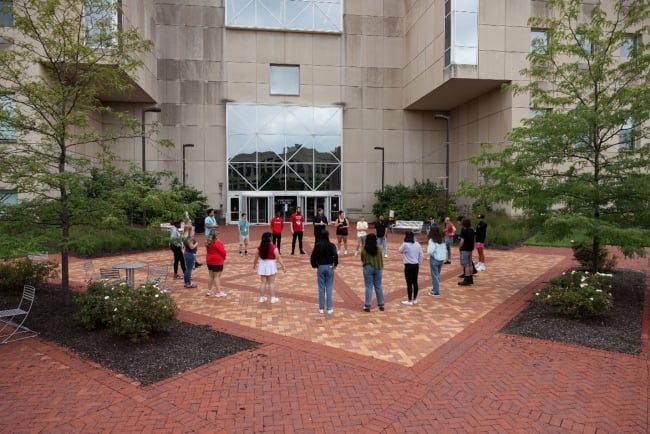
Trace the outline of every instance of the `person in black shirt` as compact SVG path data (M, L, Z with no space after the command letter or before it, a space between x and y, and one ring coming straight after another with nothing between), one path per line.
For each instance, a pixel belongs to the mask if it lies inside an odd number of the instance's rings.
M327 302L327 314L333 314L333 295L334 271L338 264L338 255L336 247L329 239L329 232L323 229L320 233L319 238L312 251L310 261L312 268L317 268L317 279L319 295L319 312L324 313L325 305Z
M473 284L473 271L472 252L474 248L475 233L471 226L471 221L467 218L462 219L462 227L460 235L460 241L459 245L460 255L460 263L463 268L463 280L457 284L464 286Z
M315 242L318 242L321 232L327 227L328 223L327 217L323 213L323 208L318 208L317 213L313 218L314 234Z
M479 221L476 227L476 234L475 247L477 251L478 255L478 262L476 265L476 269L479 271L485 271L486 267L484 263L485 259L484 254L485 241L486 241L487 224L484 219L485 219L484 215L480 214L478 216Z
M384 257L388 257L387 250L387 229L389 225L387 221L385 221L383 214L380 214L377 221L374 222L375 227L378 245L382 246Z

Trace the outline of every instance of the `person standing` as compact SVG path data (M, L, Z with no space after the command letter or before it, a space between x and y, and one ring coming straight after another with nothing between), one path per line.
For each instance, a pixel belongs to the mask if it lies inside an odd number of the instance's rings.
M474 231L471 227L471 221L467 218L462 219L462 226L460 234L459 250L460 254L460 263L464 273L459 277L463 277L463 281L457 283L459 285L465 286L473 284L473 271L472 252L474 249L475 235Z
M444 241L446 246L447 254L445 264L451 264L452 250L452 245L454 240L454 236L456 232L456 228L451 221L450 217L445 217L444 224Z
M332 224L336 225L337 244L337 248L340 253L342 245L344 249L343 254L347 256L347 240L348 234L349 222L345 215L345 212L341 210L336 221Z
M183 246L182 237L179 230L180 228L180 221L172 220L170 223L171 227L170 234L170 246L173 253L174 259L173 267L174 271L174 279L180 279L182 278L178 273L179 264L184 275L186 269L185 264L182 246Z
M357 236L357 244L354 256L358 255L360 249L365 245L365 241L367 236L368 223L365 219L364 215L360 215L359 220L356 224ZM376 235L375 238L375 244L376 242Z
M184 278L184 288L197 288L197 285L192 282L192 273L196 260L196 255L198 248L198 244L194 237L194 228L190 220L186 220L184 227L183 240L183 244L185 249L184 254L185 267Z
M387 240L387 236L388 222L385 221L383 214L380 214L374 224L375 227L378 244L382 246L384 257L388 257Z
M312 268L317 268L317 279L319 295L319 313L323 314L327 304L327 314L333 314L333 302L332 298L333 294L334 272L338 264L338 256L336 247L329 239L329 232L326 230L322 230L318 239L311 253L310 261Z
M216 290L215 297L225 297L227 294L222 291L220 279L224 266L227 253L224 245L218 238L218 230L212 230L206 241L206 262L209 273L208 289L206 295L208 296L212 295L212 290L213 286L216 286Z
M363 270L365 293L364 311L369 313L371 308L372 292L374 286L378 307L380 311L384 311L384 298L382 284L383 259L382 254L378 247L376 234L368 234L364 239L364 246L361 252L361 259Z
M294 255L295 251L296 240L298 240L300 254L305 254L303 247L304 220L304 217L301 212L301 208L297 207L295 212L290 216L291 227L292 237L292 248L291 255Z
M432 281L432 289L428 294L435 297L440 296L440 275L443 264L447 256L447 252L446 245L443 240L439 227L437 226L429 230L427 252L429 255L429 262Z
M207 211L207 215L204 220L205 231L204 229L204 231L206 238L209 237L210 233L217 228L217 224L215 216L215 212L213 208L209 208Z
M403 305L413 305L417 304L417 297L419 288L418 283L419 265L423 259L422 247L415 241L415 237L412 231L406 232L404 240L398 251L403 256L404 270L404 274L407 286L407 292L408 300L401 301Z
M270 225L272 236L272 242L277 248L279 252L281 248L281 243L282 233L284 226L284 221L281 216L281 212L277 211L275 215L271 220Z
M279 298L276 297L274 291L274 282L277 271L276 260L286 273L286 268L283 262L278 248L272 242L272 232L265 232L262 236L260 245L258 247L253 265L253 269L257 269L258 274L261 280L259 303L267 302L266 290L268 289L271 304L279 302Z
M247 218L247 214L242 212L240 219L238 223L239 237L239 256L248 256L248 252L247 250L250 238L249 235L249 228L250 224Z
M317 208L317 214L313 217L314 235L315 239L315 243L318 242L319 237L321 232L327 227L328 223L327 217L325 216L322 208Z
M480 214L477 216L479 221L476 227L475 237L475 247L477 251L478 255L478 262L476 266L477 271L486 271L484 252L486 238L487 228L487 223L485 222L485 218L483 214Z

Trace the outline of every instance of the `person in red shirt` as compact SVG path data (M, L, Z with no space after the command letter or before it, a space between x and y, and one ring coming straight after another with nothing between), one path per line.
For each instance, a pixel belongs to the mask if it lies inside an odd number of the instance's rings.
M304 218L301 212L301 208L297 206L296 212L291 215L290 220L291 224L292 240L292 248L291 255L294 255L295 251L295 247L296 241L298 238L300 254L305 254L303 247Z
M216 297L224 297L228 295L221 290L221 286L220 279L226 256L226 252L224 244L218 239L218 230L212 230L206 241L206 262L209 272L209 279L207 296L212 295L212 288L215 283L216 285Z
M279 252L281 247L281 242L282 232L284 225L284 221L281 216L281 212L277 211L275 215L271 220L270 225L272 236L272 242L277 248Z

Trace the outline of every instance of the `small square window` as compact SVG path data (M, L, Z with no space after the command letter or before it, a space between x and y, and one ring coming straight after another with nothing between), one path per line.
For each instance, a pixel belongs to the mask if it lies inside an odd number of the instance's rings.
M623 59L627 59L631 57L631 53L636 47L637 43L635 35L629 34L624 36L620 49L620 57Z
M0 27L13 27L13 5L11 0L0 0Z
M291 65L270 65L270 95L300 95L300 70L299 66Z
M536 51L541 52L545 52L548 45L548 32L544 29L531 29L530 37L531 49L531 53Z

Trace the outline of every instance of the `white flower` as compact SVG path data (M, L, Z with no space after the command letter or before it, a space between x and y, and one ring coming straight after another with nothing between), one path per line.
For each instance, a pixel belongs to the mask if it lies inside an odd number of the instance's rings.
M107 294L104 298L106 300L108 300L110 298Z
M114 311L115 313L118 309L116 306L114 309Z
M538 292L536 292L535 295L538 296L541 294Z
M600 292L598 293L604 292L602 290L598 289L596 289L596 292Z
M155 298L158 298L159 296L159 294L157 294L156 293Z
M588 287L588 283L581 283L580 286L582 288Z
M593 297L590 297L590 300L593 301L594 300Z

